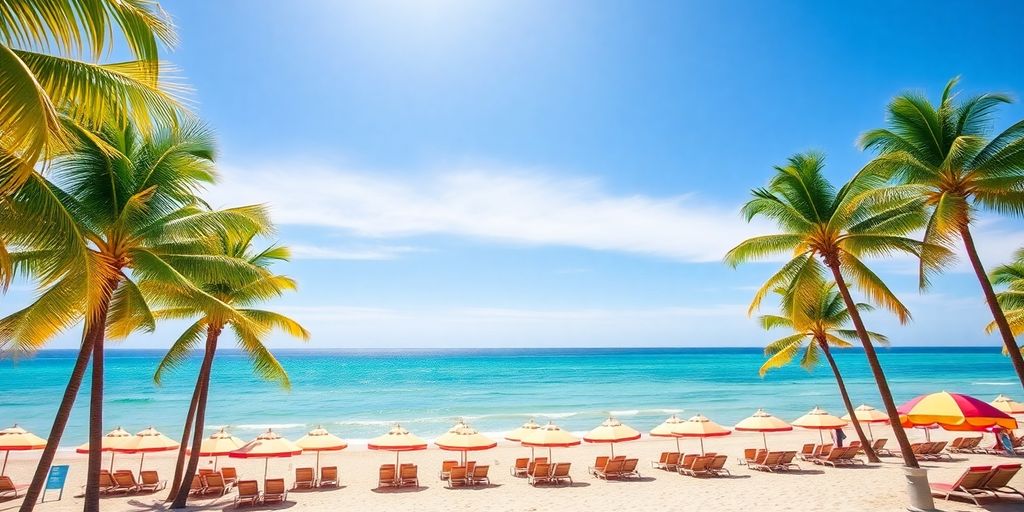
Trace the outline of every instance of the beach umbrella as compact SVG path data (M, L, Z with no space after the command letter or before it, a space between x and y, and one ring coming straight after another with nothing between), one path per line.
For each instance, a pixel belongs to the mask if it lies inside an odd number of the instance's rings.
M618 442L624 442L636 440L641 437L641 433L631 427L622 423L616 418L610 416L598 426L584 436L583 440L589 443L608 443L610 447L612 457L614 457L614 444Z
M869 436L873 442L873 433L871 427L872 423L889 423L889 418L887 414L869 405L863 404L854 409L855 416L859 423L867 424L869 432ZM851 421L851 416L848 413L841 418L846 421Z
M456 451L461 452L463 466L465 464L468 451L478 451L490 449L498 446L495 441L480 433L475 429L460 421L445 433L433 441L441 450Z
M779 432L792 430L792 426L780 419L769 414L759 407L753 415L743 420L735 425L734 429L738 431L757 432L762 433L763 440L765 448L767 451L766 433L771 432Z
M551 458L551 449L555 447L569 447L581 444L581 440L570 433L563 430L550 421L547 425L539 428L532 431L521 439L521 444L532 448L539 447L549 449L549 461Z
M111 453L110 471L113 471L114 456L115 452L112 450L121 446L132 438L133 435L119 426L113 430L104 435L101 441L101 452L106 451ZM89 443L85 443L76 448L76 452L80 454L88 454L90 451Z
M214 470L216 470L219 456L225 456L243 446L245 442L229 433L223 428L221 428L210 436L202 441L198 454L204 457L210 456L214 457ZM191 454L193 450L189 449L187 453Z
M703 456L704 450L703 439L709 437L718 437L731 434L730 430L717 424L701 414L698 414L685 421L674 425L672 431L677 438L682 437L695 437L700 439L701 453Z
M663 422L654 428L648 434L655 437L670 437L675 438L677 448L677 452L681 452L679 437L681 437L673 433L673 429L676 425L686 422L682 419L673 414Z
M316 452L316 470L319 474L319 460L321 451L339 451L347 448L348 444L340 438L330 433L325 429L319 426L310 431L304 436L298 439L295 444L304 451L312 451Z
M268 428L267 431L248 443L237 449L228 453L228 456L232 458L265 458L265 467L264 480L266 480L269 462L269 458L287 458L300 454L303 450L292 442L282 437Z
M991 405L1005 413L1011 415L1017 415L1024 414L1024 404L1018 402L1007 396L1000 394L990 403Z
M368 448L374 450L393 451L396 455L396 479L399 474L397 470L400 466L399 460L400 452L424 450L427 448L427 442L397 424L386 434L371 439L368 443Z
M0 476L4 475L10 451L20 451L37 450L45 448L47 441L15 425L6 429L0 430L0 450L5 452L2 468L0 468Z
M806 429L818 430L819 434L820 444L824 444L823 435L823 430L833 430L847 426L847 421L833 415L817 406L806 414L793 421L791 425Z
M521 442L524 436L542 427L538 425L532 417L529 421L505 435L505 439L514 442ZM531 447L531 459L534 458L534 448Z
M152 427L149 427L109 450L114 453L123 453L130 454L141 453L139 470L140 475L143 467L144 458L147 453L175 450L179 447L179 443L169 438Z
M994 427L1009 429L1017 429L1017 420L990 404L970 396L942 391L942 392L919 396L897 407L903 427L915 427L936 424L946 430L957 431L982 431Z

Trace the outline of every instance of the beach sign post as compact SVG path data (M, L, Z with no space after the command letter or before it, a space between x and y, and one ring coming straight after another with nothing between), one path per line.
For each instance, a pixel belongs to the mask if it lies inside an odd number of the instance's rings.
M56 501L62 500L63 490L69 469L69 465L57 465L51 467L47 477L41 502L45 501L46 492L54 490L58 491L58 497Z

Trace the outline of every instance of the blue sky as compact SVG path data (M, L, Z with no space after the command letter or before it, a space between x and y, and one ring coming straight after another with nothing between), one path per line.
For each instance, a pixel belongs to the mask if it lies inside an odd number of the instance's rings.
M172 2L165 5L178 24L181 42L168 56L193 88L197 111L219 133L222 183L209 193L217 206L267 201L280 225L279 240L295 248L295 260L279 269L298 278L302 290L275 305L307 324L316 347L485 346L757 346L769 339L745 314L752 291L773 269L772 262L730 270L719 259L735 243L766 228L742 222L737 208L787 155L810 148L828 152L831 177L845 179L869 158L853 145L859 132L881 125L887 99L906 89L921 89L934 98L951 76L962 75L964 92L996 90L1024 94L1018 21L1024 13L1010 2L982 9L932 2L855 3L803 2L496 2L411 0L362 2ZM906 328L879 314L869 320L898 344L996 344L981 331L988 318L977 283L962 262L938 279L928 295L917 294L910 260L877 265L916 316ZM1024 221L985 215L977 231L981 252L989 266L1004 260L1024 241ZM165 347L179 325L130 340L126 347ZM997 128L1024 117L1024 106L1004 107ZM4 311L29 297L24 285L3 304ZM69 333L52 346L73 346L78 337ZM293 346L283 337L272 345Z

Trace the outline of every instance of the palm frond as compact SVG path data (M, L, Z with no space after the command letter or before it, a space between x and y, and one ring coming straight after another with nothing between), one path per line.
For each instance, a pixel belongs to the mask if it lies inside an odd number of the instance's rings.
M188 360L189 355L203 340L207 330L207 325L204 319L200 319L189 326L172 345L159 364L154 374L153 379L155 384L161 385L164 374L178 367Z

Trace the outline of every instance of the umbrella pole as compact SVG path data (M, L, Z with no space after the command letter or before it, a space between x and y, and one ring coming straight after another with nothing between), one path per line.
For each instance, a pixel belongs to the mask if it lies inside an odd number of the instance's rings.
M548 462L549 464L553 462L552 451L551 447L549 447L549 455Z
M219 458L219 456L215 456L214 463L214 471L218 470L217 469L217 465Z
M394 482L396 482L396 483L400 481L400 464L399 459L401 451L396 451L396 458L394 478Z
M610 443L611 455L612 459L613 458L615 457L614 452L614 443Z
M535 447L532 447L531 445L531 459L535 461L536 457L535 456Z
M681 449L680 444L679 437L675 437L675 439L677 447L677 452L681 453Z
M141 474L143 467L145 452L142 452L140 460L139 472L140 478L141 480Z
M265 465L264 482L264 486L266 485L267 475L268 473L269 457L265 457Z
M873 443L873 434L871 426L871 423L868 423L869 437L869 438Z
M767 451L766 435L763 431L762 433L763 441L765 450Z
M114 469L114 462L115 452L112 451L111 453L110 472L113 473Z
M316 452L316 471L318 475L319 473L319 466L320 452L318 449Z
M819 436L820 444L823 445L824 445L823 437L823 433L821 429L819 429Z
M6 466L8 460L9 454L9 450L5 451L5 455L3 465L1 470L0 468L0 476L3 476L5 472Z
M701 454L703 457L705 453L703 442L703 437L700 438Z

